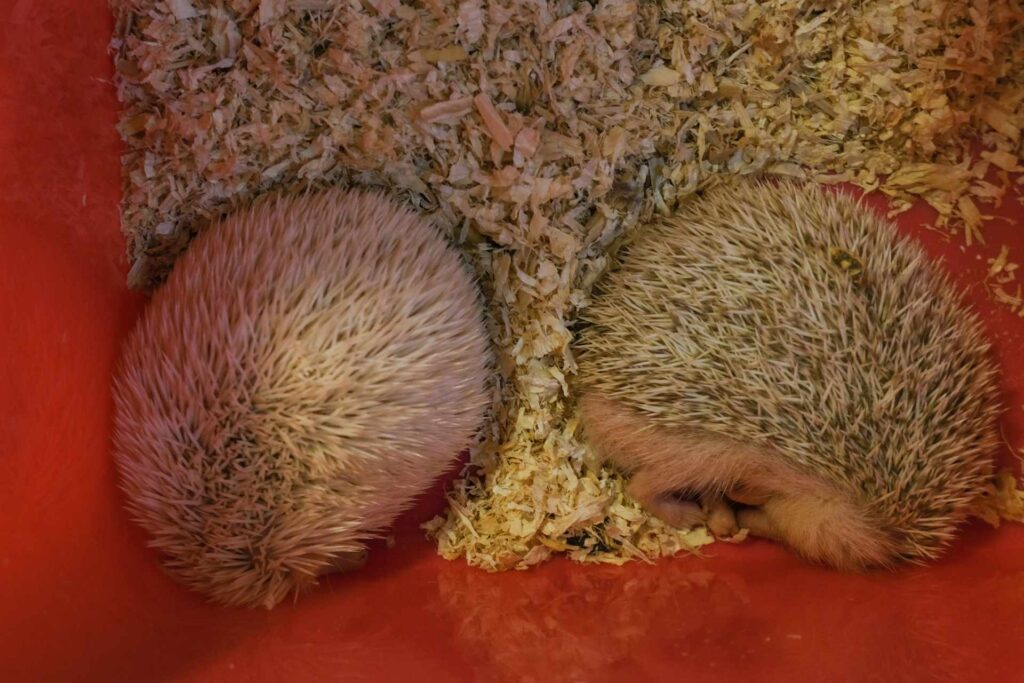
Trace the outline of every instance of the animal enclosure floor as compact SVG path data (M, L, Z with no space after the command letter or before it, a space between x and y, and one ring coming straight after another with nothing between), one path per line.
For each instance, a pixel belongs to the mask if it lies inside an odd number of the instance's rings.
M126 292L123 240L118 227L119 155L109 55L110 15L103 1L13 0L0 7L0 347L0 623L0 681L210 680L487 681L761 680L1018 681L1024 668L1024 525L972 526L947 558L933 566L874 576L844 576L805 565L768 543L714 544L703 559L682 555L653 565L579 566L559 559L527 572L491 574L439 558L416 524L441 509L440 489L402 520L393 549L377 548L364 572L328 580L318 592L269 612L215 608L167 579L120 507L110 455L110 375L120 342L142 308L143 298ZM989 264L920 226L930 215L920 208L899 219L937 257L944 257L987 323L1002 367L1010 411L1003 425L1008 444L1024 446L1024 319L990 301L981 282ZM1024 254L1021 206L1013 200L985 233L989 243L980 253L995 259L1002 245Z

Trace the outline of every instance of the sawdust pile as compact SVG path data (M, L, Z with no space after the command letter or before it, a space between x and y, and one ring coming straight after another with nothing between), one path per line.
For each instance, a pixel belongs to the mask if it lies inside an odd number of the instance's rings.
M136 288L159 284L180 251L212 219L270 190L335 185L382 186L428 215L465 249L489 300L501 375L495 420L466 473L450 493L450 512L430 525L442 554L492 569L529 566L563 550L578 559L613 561L670 554L710 542L706 532L669 530L624 498L618 476L589 464L571 408L571 325L622 235L655 212L667 212L719 175L765 173L832 183L846 181L888 194L898 211L920 197L940 211L939 224L974 245L982 240L986 207L1000 201L1019 171L1024 115L1024 24L1018 0L941 1L669 0L660 1L421 0L112 0L117 23L113 45L123 110L119 128L125 140L123 220ZM991 284L1018 300L1006 275L1005 264Z

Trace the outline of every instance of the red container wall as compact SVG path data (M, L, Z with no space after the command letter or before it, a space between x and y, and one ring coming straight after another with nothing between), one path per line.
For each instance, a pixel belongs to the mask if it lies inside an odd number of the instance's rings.
M207 604L163 577L141 534L122 513L109 454L110 418L109 378L119 344L145 302L124 289L125 262L118 221L120 147L114 129L116 107L106 46L112 22L103 0L5 0L0 3L0 630L0 681L218 680L700 680L1024 681L1024 527L994 530L975 523L946 559L933 566L871 576L844 576L803 564L765 542L710 546L706 558L680 557L651 566L595 567L557 561L525 573L491 575L439 558L415 527L442 502L436 494L402 522L394 549L377 548L365 572L326 580L320 591L270 612L222 609ZM900 222L950 267L984 317L1005 373L1007 442L1024 446L1024 319L989 301L981 284L986 262L1004 243L1024 257L1024 213L1013 199L987 233L989 246L967 252L954 240L920 228L931 216L924 208L902 217Z

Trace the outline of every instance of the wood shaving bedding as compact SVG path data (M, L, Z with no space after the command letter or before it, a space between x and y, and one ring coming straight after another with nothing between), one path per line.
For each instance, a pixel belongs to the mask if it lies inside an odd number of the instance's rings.
M649 517L624 495L621 478L596 464L583 444L572 398L572 323L624 234L656 213L665 214L723 174L769 174L827 183L848 182L887 194L896 213L921 198L939 211L938 224L975 246L984 239L985 212L1019 179L1024 98L1024 17L1018 0L820 0L593 0L463 0L112 0L117 30L113 40L125 142L123 218L134 288L157 286L190 239L210 221L268 191L340 185L383 188L427 214L460 245L477 272L489 305L500 370L493 423L449 496L449 512L428 525L442 555L492 569L530 566L560 552L585 561L619 562L697 549L711 540L704 529L674 530ZM1021 295L1008 289L1008 257L991 278L1018 311Z
M1024 489L1011 472L1003 471L996 476L977 507L974 514L996 528L1002 521L1024 522Z

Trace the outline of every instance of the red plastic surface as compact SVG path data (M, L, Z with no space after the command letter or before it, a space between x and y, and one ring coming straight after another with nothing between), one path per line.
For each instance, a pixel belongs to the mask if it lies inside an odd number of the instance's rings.
M270 612L215 608L163 577L140 532L122 514L108 449L111 411L108 382L119 344L144 302L124 289L125 262L117 215L119 146L114 130L116 106L106 45L112 23L103 0L6 0L0 4L0 675L2 681L218 680L684 680L1013 681L1024 677L1024 528L972 526L946 559L933 566L871 576L844 576L803 564L767 542L711 546L706 559L680 557L651 566L595 567L556 561L529 572L492 575L438 557L415 525L441 506L436 493L401 523L395 549L377 548L364 572L327 580L319 591ZM938 234L917 229L930 216L922 209L900 219L937 256L944 256L986 319L1004 372L1009 407L1004 430L1009 444L1024 445L1024 320L989 302L980 284L986 262ZM1004 242L1024 256L1021 208L1014 200L1002 212L1011 219L989 228L989 256Z

